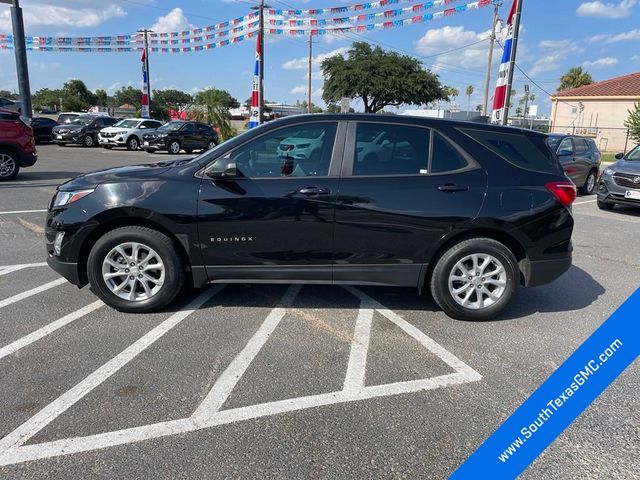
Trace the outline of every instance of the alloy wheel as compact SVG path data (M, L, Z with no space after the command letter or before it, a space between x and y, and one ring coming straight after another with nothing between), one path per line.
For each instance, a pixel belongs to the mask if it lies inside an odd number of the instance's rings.
M103 280L111 292L120 298L131 301L140 301L149 299L159 292L165 282L165 266L159 254L149 246L136 242L127 242L118 245L110 250L103 260L102 269Z
M14 158L8 154L0 153L0 177L8 177L12 175L16 167L16 163Z
M503 264L494 256L487 254L473 254L464 257L455 264L449 275L448 281L449 293L457 303L467 309L478 310L489 307L499 301L505 291L507 284L507 275Z

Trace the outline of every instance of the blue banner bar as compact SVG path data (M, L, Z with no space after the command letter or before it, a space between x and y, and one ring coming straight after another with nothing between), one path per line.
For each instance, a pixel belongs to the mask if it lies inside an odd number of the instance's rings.
M453 474L450 478L454 480L473 479L484 477L495 479L514 479L581 413L619 376L621 372L635 360L640 352L640 288L576 350Z

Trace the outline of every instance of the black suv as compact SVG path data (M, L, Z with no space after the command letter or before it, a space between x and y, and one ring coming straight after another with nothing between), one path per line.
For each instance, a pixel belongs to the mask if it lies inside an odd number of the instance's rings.
M165 150L173 154L177 154L182 150L189 153L195 150L208 150L214 148L218 142L217 134L210 125L197 122L172 121L163 125L154 131L143 134L142 139L142 148L149 153L153 153L159 150Z
M593 139L589 138L571 135L551 134L548 138L548 143L550 147L557 155L566 174L575 184L578 188L579 192L584 195L591 195L595 193L601 160L601 155Z
M572 256L571 236L574 223L570 207L575 197L575 186L564 174L556 157L545 144L546 136L528 130L405 116L345 115L303 115L277 120L242 134L197 157L145 165L121 167L80 176L59 187L49 207L46 226L48 263L78 287L90 283L94 292L108 304L122 311L139 312L155 310L169 304L186 281L197 287L209 282L296 282L404 286L429 291L449 316L464 319L491 319L503 310L521 285L534 286L553 281L570 267Z
M107 116L100 116L89 114L82 114L67 123L54 127L52 131L54 138L54 142L61 146L69 144L79 144L89 148L98 145L98 134L101 129L111 126L118 122L121 119Z

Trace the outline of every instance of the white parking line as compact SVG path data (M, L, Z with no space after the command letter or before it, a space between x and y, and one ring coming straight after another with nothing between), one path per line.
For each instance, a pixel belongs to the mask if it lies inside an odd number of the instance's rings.
M7 451L24 443L103 382L132 360L139 354L176 326L191 314L203 305L222 289L225 285L218 285L208 289L191 302L182 310L175 313L128 347L115 357L100 367L78 384L49 404L12 432L0 440L0 452Z
M592 203L597 201L597 199L590 199L592 200L588 200L577 202L576 202L572 205L580 205L585 204Z
M45 261L40 263L22 264L14 265L0 266L0 276L1 276L17 271L27 268L40 267L48 265Z
M38 213L47 212L47 210L45 209L39 209L37 210L31 210L11 211L0 211L0 215L20 214L31 213Z
M367 295L351 286L345 288L361 300L356 330L349 360L351 373L346 374L351 380L344 382L349 388L338 391L276 401L225 410L219 410L233 389L286 313L285 305L290 305L299 291L300 286L290 286L282 300L269 314L258 330L217 381L192 416L185 418L81 437L76 437L29 445L23 445L29 439L166 332L193 311L184 311L174 315L31 418L0 441L0 465L6 465L110 447L166 436L180 434L220 425L300 410L398 394L429 390L447 386L477 381L483 378L480 374L414 326ZM364 372L370 325L369 317L375 311L379 312L420 343L430 352L452 367L453 373L423 379L368 386L364 386ZM214 294L205 292L186 308L196 308ZM361 376L363 380L360 388L355 388L356 381L359 385Z
M96 301L76 311L64 316L57 320L23 337L0 349L0 359L1 359L25 347L50 334L68 324L94 311L104 305L102 301Z
M32 296L50 289L67 282L67 280L63 278L60 278L26 291L8 298L0 301L0 308L2 308Z

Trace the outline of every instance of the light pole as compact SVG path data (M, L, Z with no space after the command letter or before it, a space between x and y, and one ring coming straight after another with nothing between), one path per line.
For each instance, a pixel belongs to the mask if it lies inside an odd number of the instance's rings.
M264 8L271 8L263 2L265 0L260 0L260 6L251 7L252 10L258 10L259 14L259 35L258 39L259 45L259 73L258 77L259 103L258 108L259 120L259 124L262 124L263 120L264 88L263 84L264 82Z
M25 37L22 10L19 4L19 0L0 0L0 3L11 4L11 13L16 64L16 68L21 106L21 114L26 117L32 118L32 107L26 51Z
M150 82L149 57L148 34L152 32L151 30L145 28L137 31L143 34L143 60L142 58L143 66L143 101L141 107L141 118L151 118L151 91ZM146 102L144 102L146 94Z
M498 0L493 1L494 10L492 24L492 31L490 37L490 43L488 55L488 59L485 77L484 93L482 111L482 115L486 116L488 112L488 105L490 84L491 72L493 57L493 53L496 36L496 28L499 20L498 16L500 7L503 3Z

